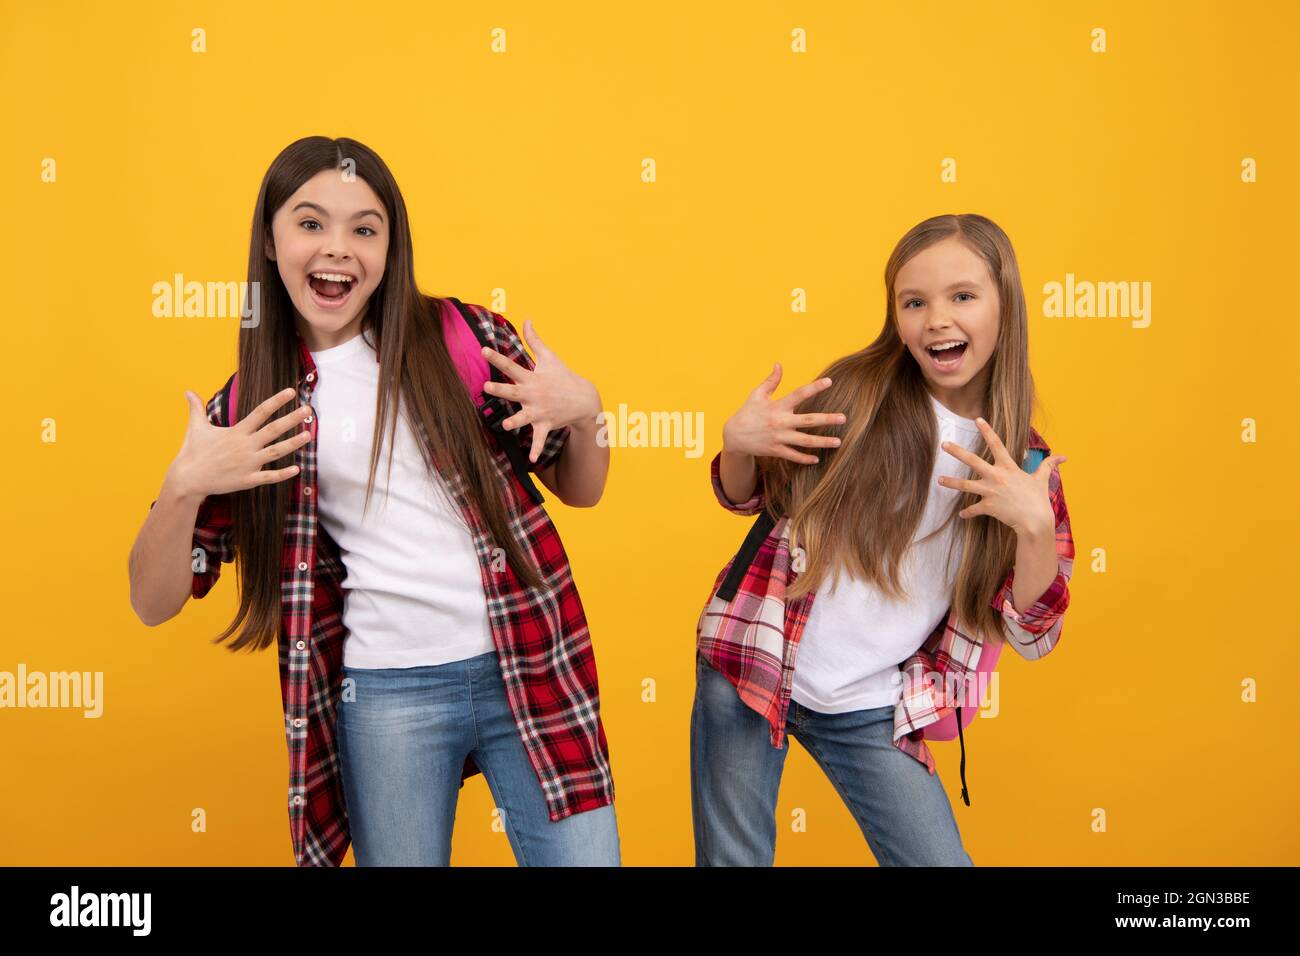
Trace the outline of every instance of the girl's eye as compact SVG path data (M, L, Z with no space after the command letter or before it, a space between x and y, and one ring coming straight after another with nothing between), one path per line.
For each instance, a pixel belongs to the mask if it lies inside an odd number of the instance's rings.
M306 227L309 225L317 226L321 225L316 220L312 219L307 219L302 221L301 226ZM368 230L366 237L369 237L378 233L371 227L367 226L358 227L358 228ZM316 230L308 230L312 232Z
M909 308L912 302L918 302L922 301L916 298L913 298L904 303L904 309Z
M973 294L965 292L961 292L963 293L958 293L959 296L968 296L973 299L974 298Z

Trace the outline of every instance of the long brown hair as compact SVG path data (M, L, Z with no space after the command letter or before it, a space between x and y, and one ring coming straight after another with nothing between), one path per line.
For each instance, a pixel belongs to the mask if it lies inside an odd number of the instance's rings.
M873 343L832 363L820 376L830 376L833 385L800 404L798 413L843 411L846 424L805 429L812 434L840 434L840 447L818 449L819 463L808 465L761 457L768 504L774 515L789 514L792 552L801 547L805 568L787 592L790 599L819 588L828 575L836 583L842 568L895 598L906 595L900 576L902 561L924 515L938 443L935 416L921 370L899 335L894 282L903 265L924 249L948 237L957 237L986 262L1000 299L999 329L991 363L984 417L1018 461L1027 447L1035 390L1029 366L1026 304L1015 254L1004 230L982 215L939 215L917 224L898 241L885 267L886 311L883 326ZM1001 635L999 616L990 604L1015 561L1015 532L990 515L967 518L952 542L962 541L962 559L955 579L953 604L964 627L973 627L987 635ZM940 531L961 510L981 500L975 493L961 492ZM990 463L993 457L981 436L972 452Z
M265 252L274 214L304 182L323 170L349 171L367 183L382 201L391 226L384 276L367 303L361 331L374 346L379 358L378 396L366 504L372 494L385 424L389 426L389 469L397 418L391 411L401 397L436 486L438 470L454 469L462 478L472 508L521 581L530 588L542 585L538 569L525 556L512 532L502 497L502 481L472 401L459 376L443 338L439 300L421 293L415 281L410 227L402 193L384 161L368 147L350 138L303 137L285 148L271 164L262 181L253 216L248 265L249 290L260 290L260 322L242 327L239 336L239 380L237 420L278 391L297 386L301 375L294 306L275 265ZM232 545L239 562L240 604L235 618L214 643L240 632L228 649L262 649L276 642L281 625L281 553L293 479L254 487L231 495ZM266 466L280 469L294 463L292 453ZM298 403L289 402L272 417L293 413Z

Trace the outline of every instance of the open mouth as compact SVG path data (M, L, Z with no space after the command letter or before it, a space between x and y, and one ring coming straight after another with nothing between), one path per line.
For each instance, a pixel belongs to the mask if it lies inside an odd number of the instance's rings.
M926 351L929 356L934 367L939 371L947 373L956 370L962 364L965 354L968 349L968 343L960 342L937 348L928 347Z
M336 309L342 307L349 299L356 284L356 278L346 274L326 272L309 273L309 285L313 301L319 307L325 309Z

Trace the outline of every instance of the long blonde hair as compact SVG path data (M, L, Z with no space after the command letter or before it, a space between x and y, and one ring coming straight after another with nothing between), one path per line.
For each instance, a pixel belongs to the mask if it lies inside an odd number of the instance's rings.
M917 224L897 243L885 267L886 309L884 324L873 343L832 363L821 375L831 377L833 385L800 404L798 413L843 411L846 424L805 429L812 434L838 434L843 443L837 448L816 449L821 461L811 466L774 458L760 458L769 509L790 516L791 549L802 548L806 566L786 594L791 600L819 587L829 574L836 583L842 568L897 599L906 593L900 578L901 563L925 513L938 441L935 416L921 370L898 332L894 282L902 266L924 249L948 237L957 237L986 262L1000 298L999 327L991 364L984 417L1018 462L1027 448L1035 390L1029 366L1026 304L1015 254L1004 230L982 215L939 215ZM954 606L964 627L999 636L1001 619L990 603L1015 562L1015 532L988 514L964 519L954 540L962 542L962 558L954 583ZM978 503L980 496L962 491L941 529L954 519L957 511ZM992 455L981 437L972 452L990 463Z

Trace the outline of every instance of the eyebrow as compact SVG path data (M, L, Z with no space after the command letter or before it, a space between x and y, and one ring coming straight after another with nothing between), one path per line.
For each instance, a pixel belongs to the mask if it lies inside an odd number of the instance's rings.
M292 212L296 212L303 207L308 207L317 211L324 216L328 217L329 213L320 205L307 201L302 201L295 206ZM360 211L353 215L352 219L360 219L367 215L375 215L382 222L385 220L380 210L370 208Z
M948 292L964 286L976 286L980 285L979 281L974 279L961 279L951 284L943 291ZM905 289L898 292L896 296L900 298L907 295L924 295L919 290L909 289Z

